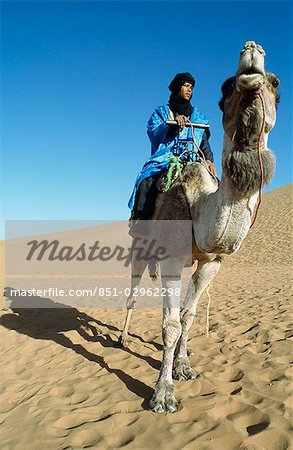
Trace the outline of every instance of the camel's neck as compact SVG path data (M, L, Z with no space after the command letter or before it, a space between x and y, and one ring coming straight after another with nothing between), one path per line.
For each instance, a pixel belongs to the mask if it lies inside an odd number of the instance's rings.
M215 193L209 195L201 205L199 217L195 225L195 235L197 244L200 250L209 253L225 253L229 254L237 251L248 232L251 224L253 213L257 198L257 193L249 197L241 197L233 193L229 187L229 181L224 175L219 188Z
M254 208L258 197L258 193L242 195L233 189L230 178L223 169L222 179L219 188L216 192L204 194L198 201L196 214L197 218L194 222L194 232L197 245L200 250L206 253L223 253L230 254L237 251L248 232L251 224Z

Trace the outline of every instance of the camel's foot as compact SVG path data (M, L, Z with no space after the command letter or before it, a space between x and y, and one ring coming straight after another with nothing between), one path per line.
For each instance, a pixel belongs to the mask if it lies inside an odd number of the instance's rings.
M119 337L117 344L117 347L124 348L122 347L127 347L129 343L129 336L122 333Z
M183 381L197 378L197 374L191 367L188 358L177 358L174 360L173 369L173 379Z
M166 382L158 382L153 396L149 403L149 406L152 411L157 413L170 412L175 412L178 407L178 403L175 398L174 393L174 388L173 384Z
M190 348L187 348L187 356L194 356L195 354L194 350Z

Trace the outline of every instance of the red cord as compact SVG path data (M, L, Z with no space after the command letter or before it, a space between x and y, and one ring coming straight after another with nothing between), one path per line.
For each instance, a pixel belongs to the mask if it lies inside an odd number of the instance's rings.
M262 121L262 125L261 130L258 141L258 156L260 168L260 175L261 175L260 179L259 192L258 201L254 215L250 228L252 228L256 221L259 210L262 200L262 191L264 176L263 164L261 156L261 139L263 135L265 126L265 112L264 101L262 96L260 92L255 95L261 100L263 116Z
M256 208L252 222L249 228L252 228L256 221L262 200L262 191L264 176L263 164L261 156L261 140L264 132L265 126L265 110L264 101L262 96L260 92L256 93L256 97L260 98L262 107L262 114L263 112L261 131L258 140L258 156L260 168L260 180L258 200ZM198 145L195 139L193 127L189 119L186 120L191 126L192 135L193 141L197 149L202 156L204 163L206 168L213 178L215 178L213 174L209 171L207 163L204 155L202 151Z
M205 156L203 152L198 145L195 138L194 133L194 128L191 121L187 118L187 123L189 123L191 127L191 129L193 141L204 162L204 165L209 174L214 178L217 183L218 183L218 181L216 177L214 175L209 169Z

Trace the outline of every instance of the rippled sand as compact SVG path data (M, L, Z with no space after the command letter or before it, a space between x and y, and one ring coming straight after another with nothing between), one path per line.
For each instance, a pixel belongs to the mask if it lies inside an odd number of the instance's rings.
M292 358L292 307L290 303L292 294L292 186L286 186L265 194L258 221L239 252L234 256L225 258L221 271L212 283L209 325L211 333L206 337L206 293L201 299L191 332L189 345L196 353L189 359L200 375L196 380L185 382L175 381L176 393L181 406L177 413L156 415L146 408L158 375L162 354L161 309L139 309L134 313L131 329L131 342L126 350L115 347L124 319L124 311L115 309L21 310L17 313L5 308L1 311L0 324L1 371L0 386L1 413L0 418L1 449L42 450L95 448L99 449L238 450L283 450L291 448L290 421L292 414L292 384L290 362Z

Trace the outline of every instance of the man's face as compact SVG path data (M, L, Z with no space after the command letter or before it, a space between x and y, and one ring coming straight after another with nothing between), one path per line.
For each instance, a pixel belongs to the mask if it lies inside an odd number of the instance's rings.
M178 94L178 97L188 101L191 99L193 90L193 86L189 82L185 82L182 86Z

